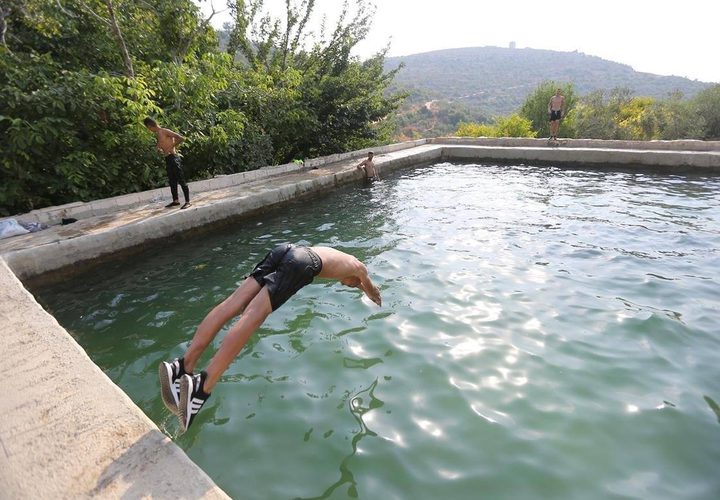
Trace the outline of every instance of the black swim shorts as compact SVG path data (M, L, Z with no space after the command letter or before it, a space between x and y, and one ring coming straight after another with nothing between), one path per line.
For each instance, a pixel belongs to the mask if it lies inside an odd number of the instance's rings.
M550 120L548 121L553 121L560 120L562 117L562 111L560 110L551 110L550 113Z
M299 290L313 281L314 277L318 275L322 268L322 261L317 254L307 247L284 243L273 248L255 268L250 275L262 286L267 286L273 311L277 309Z

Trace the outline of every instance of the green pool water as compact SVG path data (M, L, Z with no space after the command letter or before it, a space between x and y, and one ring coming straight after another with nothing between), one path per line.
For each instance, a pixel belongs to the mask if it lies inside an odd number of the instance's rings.
M34 291L41 302L78 341L102 369L229 494L237 499L344 498L379 499L491 499L720 498L720 179L712 177L659 175L650 173L443 163L394 173L378 184L345 188L197 238L172 242L58 285ZM182 436L160 400L157 363L181 355L201 318L231 291L274 244L286 241L332 246L359 256L382 291L384 305L379 309L356 290L320 280L305 288L270 317L227 371L191 429ZM223 330L202 361L206 363L223 337Z

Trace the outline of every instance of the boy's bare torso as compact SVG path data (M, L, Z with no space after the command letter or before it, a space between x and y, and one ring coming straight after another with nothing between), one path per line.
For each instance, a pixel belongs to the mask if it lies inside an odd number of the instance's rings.
M359 267L363 265L358 259L353 256L329 247L324 247L319 246L309 248L318 255L322 261L322 269L317 277L338 280L357 275Z
M373 161L369 159L366 159L363 163L363 165L365 169L366 175L368 178L377 177L377 174L375 166Z
M561 111L564 105L564 97L562 96L555 95L551 98L550 102L550 106L552 111Z
M169 129L159 128L155 133L157 140L156 149L165 156L172 154L176 154L176 150L175 146L179 143L178 138L182 137Z

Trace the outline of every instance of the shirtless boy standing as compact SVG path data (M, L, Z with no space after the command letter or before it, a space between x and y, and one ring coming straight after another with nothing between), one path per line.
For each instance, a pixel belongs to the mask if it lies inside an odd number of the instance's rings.
M183 357L167 362L160 362L159 371L162 399L167 408L179 418L181 430L186 431L207 399L221 376L264 320L303 287L311 283L315 277L337 280L343 285L361 289L377 306L382 303L379 289L370 280L366 267L354 256L329 247L308 247L284 243L273 248L234 292L208 314L199 325L190 344ZM199 358L226 322L239 315L240 319L231 327L205 371L193 374Z
M168 208L180 205L178 195L178 191L177 187L179 182L182 189L185 201L185 204L181 206L181 209L185 209L191 206L190 204L189 189L185 180L181 162L181 158L176 151L176 146L184 141L184 137L168 129L160 127L154 120L148 117L144 119L144 124L149 130L155 134L157 140L156 149L165 156L166 168L172 196L172 202L165 207Z
M548 106L549 119L551 127L551 140L557 140L558 131L564 108L565 100L564 96L561 95L561 89L558 88L550 100Z
M380 180L379 175L373 161L374 153L372 152L368 152L368 157L355 167L358 169L363 170L367 179L373 181Z

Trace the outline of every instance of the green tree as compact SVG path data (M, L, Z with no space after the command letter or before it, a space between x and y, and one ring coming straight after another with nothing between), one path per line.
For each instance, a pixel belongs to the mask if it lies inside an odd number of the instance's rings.
M565 98L565 116L561 122L559 131L559 135L565 137L575 137L574 116L573 111L576 105L577 99L572 83L559 83L552 81L545 81L538 86L533 93L530 94L521 108L519 114L531 122L532 129L541 137L545 137L550 135L550 128L548 110L548 103L558 88L561 89L562 94Z
M252 113L272 108L272 88L252 78L250 73L237 71L229 55L221 53L208 53L199 58L188 57L184 64L158 63L148 71L148 80L157 104L164 110L159 118L163 124L182 132L186 139L183 144L184 164L190 178L201 178L219 174L233 173L270 164L274 159L272 143L268 134L263 133L257 123L252 120Z
M693 99L692 104L698 115L704 121L704 132L701 138L713 140L720 140L720 84L699 92Z
M667 99L657 102L654 109L659 126L659 138L667 140L702 138L704 135L705 123L704 117L698 114L695 108L695 102L684 100L681 92L675 92Z
M50 205L110 196L154 187L165 181L159 158L152 152L152 139L140 122L147 115L164 115L157 103L157 96L163 90L179 83L172 72L154 72L149 62L162 66L165 61L178 61L173 46L182 44L185 56L197 60L195 54L209 47L208 27L190 0L160 0L152 5L138 0L59 0L52 2L37 0L10 0L1 13L5 31L4 43L0 48L0 132L4 139L0 144L0 213L5 214ZM217 150L201 140L189 144L199 151L222 154L236 144L240 150L244 136L238 134L238 122L244 125L244 117L228 112L220 114L214 105L214 99L204 98L218 88L202 73L223 65L212 60L190 65L175 64L175 68L186 77L182 84L193 91L192 99L179 97L167 107L171 118L184 118L173 114L172 105L207 104L205 123L211 123L197 136L214 138ZM126 59L112 30L119 29L125 43ZM167 30L187 34L171 42L161 25ZM195 13L198 17L173 15L173 11ZM226 57L225 68L234 71L231 61ZM203 158L193 158L195 164L203 164ZM211 169L221 160L207 162ZM229 135L233 138L223 142L222 138Z
M241 171L291 159L356 149L388 141L394 127L393 114L404 95L386 91L396 72L384 72L385 50L364 62L350 55L355 45L365 37L371 24L372 9L362 0L352 14L347 2L335 27L314 37L305 31L315 1L287 2L284 22L260 14L261 0L233 4L236 24L227 40L233 55L218 52L218 38L209 23L215 12L203 19L193 0L5 0L0 6L0 152L0 213L4 214L48 205L115 195L153 187L165 182L160 160L152 147L152 137L140 122L149 114L187 137L182 149L191 179Z
M188 55L217 50L217 37L209 22L216 12L203 19L198 8L191 0L97 0L8 0L9 6L0 10L0 28L4 18L7 28L6 45L12 52L48 54L65 69L86 69L92 71L104 70L132 76L137 72L137 62L172 61L179 64Z
M314 8L314 0L305 0L298 4L288 0L285 21L275 18L262 12L262 0L230 2L235 21L229 37L228 50L247 70L257 74L256 79L267 82L268 87L281 89L270 94L275 98L251 117L271 132L277 161L288 161L293 158L327 154L359 148L389 141L394 125L391 117L405 95L385 93L397 70L385 73L383 66L387 48L364 62L351 55L352 49L366 37L371 25L373 11L368 2L361 0L355 3L353 14L346 0L335 27L331 31L322 30L316 37L307 32L307 25Z

